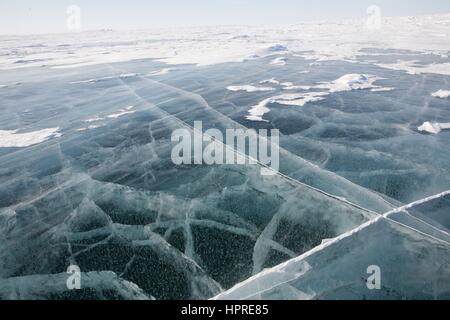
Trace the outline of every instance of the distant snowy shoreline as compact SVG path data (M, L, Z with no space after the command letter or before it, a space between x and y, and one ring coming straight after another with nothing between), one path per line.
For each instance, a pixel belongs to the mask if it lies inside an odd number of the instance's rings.
M360 50L368 48L411 50L425 54L433 54L447 58L450 51L450 14L413 17L395 17L383 18L380 30L368 30L363 19L338 22L308 22L285 26L263 27L254 26L177 28L142 31L102 31L52 35L32 36L0 36L0 69L9 69L46 66L56 68L72 68L82 66L150 58L170 64L187 64L206 65L231 62L240 62L251 59L280 54L280 52L263 52L269 48L279 47L287 49L281 53L294 53L314 61L338 60L356 62L359 55L367 55ZM379 65L383 67L410 72L424 72L450 75L450 63L417 66L410 63L400 61L396 64ZM287 63L284 57L274 57L273 64L282 66Z

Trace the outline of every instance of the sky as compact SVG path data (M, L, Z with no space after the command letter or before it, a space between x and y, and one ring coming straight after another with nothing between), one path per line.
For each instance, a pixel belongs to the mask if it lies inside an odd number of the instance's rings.
M99 0L0 0L0 34L30 34L71 32L67 25L68 17L67 8L73 4L80 8L81 30L114 29L142 29L158 27L212 25L221 25L288 24L311 20L331 20L362 17L366 16L366 9L371 5L378 5L381 9L382 15L389 16L396 16L417 15L439 13L450 13L450 0L345 0L341 1L331 0L129 0L125 1Z

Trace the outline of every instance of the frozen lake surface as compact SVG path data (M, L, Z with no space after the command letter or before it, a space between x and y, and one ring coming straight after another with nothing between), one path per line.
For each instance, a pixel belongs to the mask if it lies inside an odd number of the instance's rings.
M108 63L77 61L76 67L57 67L73 45L59 47L64 53L55 65L49 57L46 45L32 47L43 60L23 56L23 46L2 56L0 79L0 298L188 299L227 298L334 299L343 298L450 299L450 212L447 192L450 188L450 107L450 75L444 70L450 63L447 51L419 51L412 49L382 49L369 43L341 56L289 46L278 38L278 43L259 48L244 59L215 60L199 65L199 61L164 59L113 59ZM204 129L280 129L280 175L262 176L258 165L175 166L171 160L171 133L180 127L192 131L193 121L202 121ZM379 264L386 281L382 291L367 291L364 280L368 264ZM65 271L69 265L79 265L85 285L81 290L67 291ZM9 49L21 40L9 39ZM94 57L87 47L86 57ZM249 44L247 54L255 48Z

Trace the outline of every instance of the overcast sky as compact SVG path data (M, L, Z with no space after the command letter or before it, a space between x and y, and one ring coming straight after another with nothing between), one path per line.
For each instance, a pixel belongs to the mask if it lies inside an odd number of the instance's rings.
M56 33L67 32L67 6L76 5L81 9L82 30L103 29L135 29L187 25L224 25L247 24L274 24L295 23L307 20L325 20L358 17L365 17L367 7L371 5L378 5L385 16L414 15L437 13L450 13L450 0L345 0L341 1L331 0L158 0L129 0L125 1L101 0L75 0L71 1L61 0L0 0L0 34Z

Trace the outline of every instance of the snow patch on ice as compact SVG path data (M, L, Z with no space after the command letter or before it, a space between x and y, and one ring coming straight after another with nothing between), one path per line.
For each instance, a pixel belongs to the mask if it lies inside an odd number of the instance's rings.
M99 128L105 126L103 125L91 125L89 126L84 128L80 128L76 130L80 132L81 132L85 131Z
M36 131L24 133L18 133L18 130L0 130L0 148L22 147L26 147L41 143L52 138L56 138L61 136L61 133L59 132L60 128L56 127L57 128L52 128L44 129Z
M364 74L347 74L333 81L327 82L321 82L317 85L308 86L306 85L297 85L291 82L280 82L274 79L263 80L259 83L270 83L279 84L282 88L282 90L301 90L322 89L326 89L326 92L311 92L290 94L286 94L269 98L264 100L250 109L249 114L246 118L252 121L263 121L262 116L271 111L267 106L272 103L277 103L282 105L295 106L299 106L301 107L310 102L320 101L325 99L325 97L331 93L342 92L356 90L364 90L369 89L373 92L381 92L394 90L394 88L387 87L383 87L373 84L378 80L382 80L383 78L374 75Z
M269 87L258 87L251 85L243 85L239 86L228 86L227 89L231 91L237 92L240 91L245 91L250 93L253 92L260 92L269 91L273 91L276 89Z
M283 88L281 89L286 90L310 90L311 88L311 86L301 85L295 85L294 83L290 82L284 82L280 84Z
M268 122L262 118L265 114L271 111L268 107L269 104L273 104L275 103L283 105L294 106L304 106L306 103L311 102L323 100L328 94L327 92L307 92L309 93L293 94L285 94L269 98L262 101L256 105L251 108L248 112L250 114L245 118L251 121Z
M328 95L328 93L326 92L306 92L308 93L294 94L286 94L279 96L274 99L273 98L273 102L284 105L295 106L303 106L308 103L311 102L320 101L325 99L324 97Z
M333 240L332 238L330 239L322 239L321 244L322 245L323 245Z
M105 119L98 116L96 116L85 120L83 121L85 122L95 122L104 120Z
M439 90L433 93L432 94L433 98L434 97L445 99L450 97L450 91L448 90Z
M118 112L108 115L107 114L107 118L111 118L115 119L121 117L125 115L134 113L137 111L133 110L130 110L134 108L133 106L130 106L122 109L119 109Z
M383 79L373 75L359 74L347 74L333 81L329 82L325 82L315 87L318 88L327 89L331 92L337 92L357 90L379 88L379 87L374 85L375 81Z
M263 122L267 122L269 121L263 119L263 116L267 113L271 111L267 106L273 100L269 99L265 99L256 105L250 108L249 112L248 110L249 115L246 116L246 119L252 121Z
M125 74L121 74L120 73L119 78L126 78L135 77L139 75L135 73L127 73Z
M419 131L434 134L439 134L442 130L449 129L450 129L450 123L446 123L428 122L428 121L419 126L418 129Z
M127 107L117 110L117 112L104 116L106 117L94 116L92 116L94 117L83 120L83 121L89 123L102 121L107 119L107 118L111 119L115 119L125 115L135 113L134 106L127 106ZM87 128L81 128L84 130L91 129L95 127L91 126Z
M272 79L268 79L260 81L259 84L273 84L277 85L280 84L280 81L279 81L274 78L270 78Z
M371 92L387 92L395 90L395 88L391 87L380 87L376 88L373 88L372 87Z

